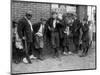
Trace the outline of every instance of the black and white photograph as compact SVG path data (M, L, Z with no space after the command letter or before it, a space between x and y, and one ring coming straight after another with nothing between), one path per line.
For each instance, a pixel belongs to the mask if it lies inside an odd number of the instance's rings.
M34 74L35 73L54 72L72 71L89 70L95 70L96 68L96 36L97 18L96 20L97 12L97 6L95 5L90 5L74 4L47 2L43 2L31 1L15 0L11 0L11 23L10 27L11 31L11 57L11 73L14 74L26 74L30 73Z

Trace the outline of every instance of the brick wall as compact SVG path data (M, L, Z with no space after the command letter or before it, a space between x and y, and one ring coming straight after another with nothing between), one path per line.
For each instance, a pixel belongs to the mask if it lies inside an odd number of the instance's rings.
M41 3L27 2L13 1L12 4L11 8L12 8L11 14L12 12L12 20L14 20L18 21L25 13L25 12L30 11L34 12L31 14L33 15L32 19L32 23L35 23L39 21L41 17L46 18L46 19L50 17L50 8L51 10L50 5L51 4Z

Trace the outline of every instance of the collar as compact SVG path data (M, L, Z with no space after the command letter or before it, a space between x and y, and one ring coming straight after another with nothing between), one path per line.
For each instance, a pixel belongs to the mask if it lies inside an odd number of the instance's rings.
M23 17L28 21L31 21L29 20L28 20L26 16Z

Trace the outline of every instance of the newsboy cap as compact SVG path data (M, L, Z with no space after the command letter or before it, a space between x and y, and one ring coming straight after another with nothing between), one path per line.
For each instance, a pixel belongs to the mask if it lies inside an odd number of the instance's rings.
M32 11L27 11L26 14L26 16L32 16Z

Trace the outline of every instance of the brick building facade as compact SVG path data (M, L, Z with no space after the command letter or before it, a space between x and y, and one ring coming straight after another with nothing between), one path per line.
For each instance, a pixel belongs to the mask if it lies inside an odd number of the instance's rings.
M24 14L25 16L25 12L30 11L34 12L33 13L32 15L33 15L32 19L32 23L35 23L39 21L41 17L42 18L48 19L50 16L51 11L52 13L52 7L50 7L54 4L48 3L44 3L34 2L30 2L26 1L28 2L22 1L13 1L12 4L11 8L12 8L11 14L12 12L11 16L12 14L12 20L18 21ZM80 6L76 6L76 13L78 16L80 20L82 20L84 16L85 18L87 15L87 6L78 5ZM70 6L68 5L67 5L65 6ZM60 5L59 3L58 5Z
M32 23L35 23L39 21L41 17L42 18L46 18L46 19L50 17L50 4L42 3L28 2L26 2L22 1L24 2L18 1L13 1L12 4L11 8L13 9L11 11L12 15L11 13L12 19L13 20L18 21L24 14L25 16L25 12L30 11L34 12L31 14L33 15L32 19Z

